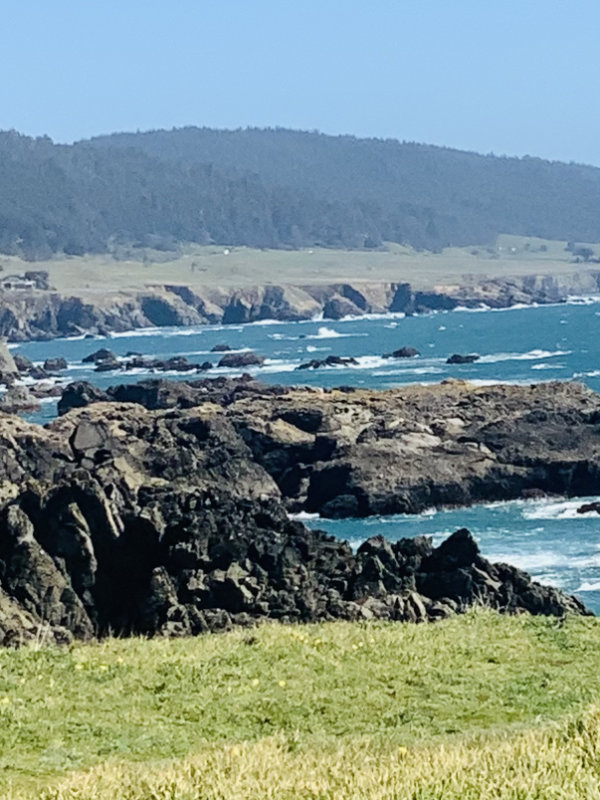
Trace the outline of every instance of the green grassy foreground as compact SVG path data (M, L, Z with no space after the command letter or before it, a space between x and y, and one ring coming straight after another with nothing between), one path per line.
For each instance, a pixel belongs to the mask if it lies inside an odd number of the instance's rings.
M338 623L307 626L266 625L259 628L177 641L114 640L62 649L40 646L0 652L0 797L15 800L40 797L49 800L146 800L281 798L356 800L459 798L600 798L600 621L593 619L550 620L525 616L506 618L484 610L432 625Z

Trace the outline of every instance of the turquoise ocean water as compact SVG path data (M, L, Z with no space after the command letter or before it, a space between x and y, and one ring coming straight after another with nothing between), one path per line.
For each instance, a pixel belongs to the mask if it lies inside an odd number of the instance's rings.
M211 326L146 330L94 340L75 339L25 343L11 348L39 363L49 356L64 356L70 365L61 382L86 379L102 387L152 377L141 370L124 373L96 373L80 360L98 347L107 347L120 357L131 351L157 357L185 355L192 361L219 360L210 350L216 343L226 343L235 349L251 349L267 358L264 367L244 370L269 383L376 388L394 387L412 383L435 383L447 377L463 378L483 384L495 382L530 383L557 379L581 381L600 392L600 298L575 298L567 304L501 310L456 311L404 318L392 315L336 321L314 321L298 323L258 323L240 326ZM577 515L576 508L584 501L557 499L484 505L466 509L436 510L417 516L398 516L338 521L307 519L307 524L327 530L355 544L380 532L391 539L427 533L437 542L460 526L468 527L476 536L486 557L519 565L539 579L575 593L588 605L600 614L600 515ZM296 367L303 362L332 354L355 357L359 365L297 372ZM405 345L418 348L422 355L409 361L384 359L381 355ZM445 365L446 358L453 353L478 353L482 358L473 364L456 366ZM48 401L31 420L44 424L56 415L56 403ZM207 375L240 374L240 370L217 369ZM180 379L191 374L161 373L162 377Z

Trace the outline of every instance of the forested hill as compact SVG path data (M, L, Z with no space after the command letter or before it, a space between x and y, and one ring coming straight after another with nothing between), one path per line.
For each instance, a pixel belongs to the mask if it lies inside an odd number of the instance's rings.
M480 155L426 145L294 131L249 129L232 131L186 128L178 130L104 136L69 146L53 144L48 138L32 139L13 132L0 133L0 251L38 258L57 252L77 253L105 251L114 241L171 247L177 241L211 242L262 247L299 247L303 246L374 247L386 239L428 249L491 242L499 232L585 242L600 241L600 168L525 158L520 159Z

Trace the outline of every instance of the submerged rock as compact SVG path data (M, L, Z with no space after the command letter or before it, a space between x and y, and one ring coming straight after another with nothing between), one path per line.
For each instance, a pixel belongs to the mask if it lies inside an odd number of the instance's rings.
M352 357L346 357L333 355L329 355L324 359L314 359L308 362L304 363L296 368L300 370L307 369L317 369L325 367L333 367L342 366L357 365L358 361Z
M464 364L473 363L479 360L480 356L476 354L452 354L446 361L447 364Z
M388 354L384 354L383 358L411 358L416 357L420 355L420 351L412 347L404 346Z

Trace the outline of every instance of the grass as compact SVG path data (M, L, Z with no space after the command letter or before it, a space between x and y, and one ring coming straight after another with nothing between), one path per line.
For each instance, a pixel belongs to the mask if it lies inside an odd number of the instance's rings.
M439 253L418 252L411 248L392 243L377 251L339 250L315 248L294 251L276 250L258 250L245 247L182 245L177 252L167 253L140 248L131 248L120 251L118 260L109 255L60 258L31 264L11 255L0 257L5 274L30 269L48 269L51 283L60 291L88 295L118 291L142 289L151 284L179 283L200 289L210 287L240 288L271 283L308 284L324 284L343 281L410 282L418 288L427 289L437 284L468 283L484 276L569 273L592 268L593 264L572 264L573 255L565 250L566 242L502 235L493 246L448 248ZM592 249L599 251L598 245L591 245Z
M431 626L337 623L308 626L268 626L184 640L112 640L64 649L39 647L0 652L0 797L10 800L39 797L56 800L228 798L415 798L600 798L592 789L600 777L600 623L595 619L550 620L523 616L507 618L483 610Z

